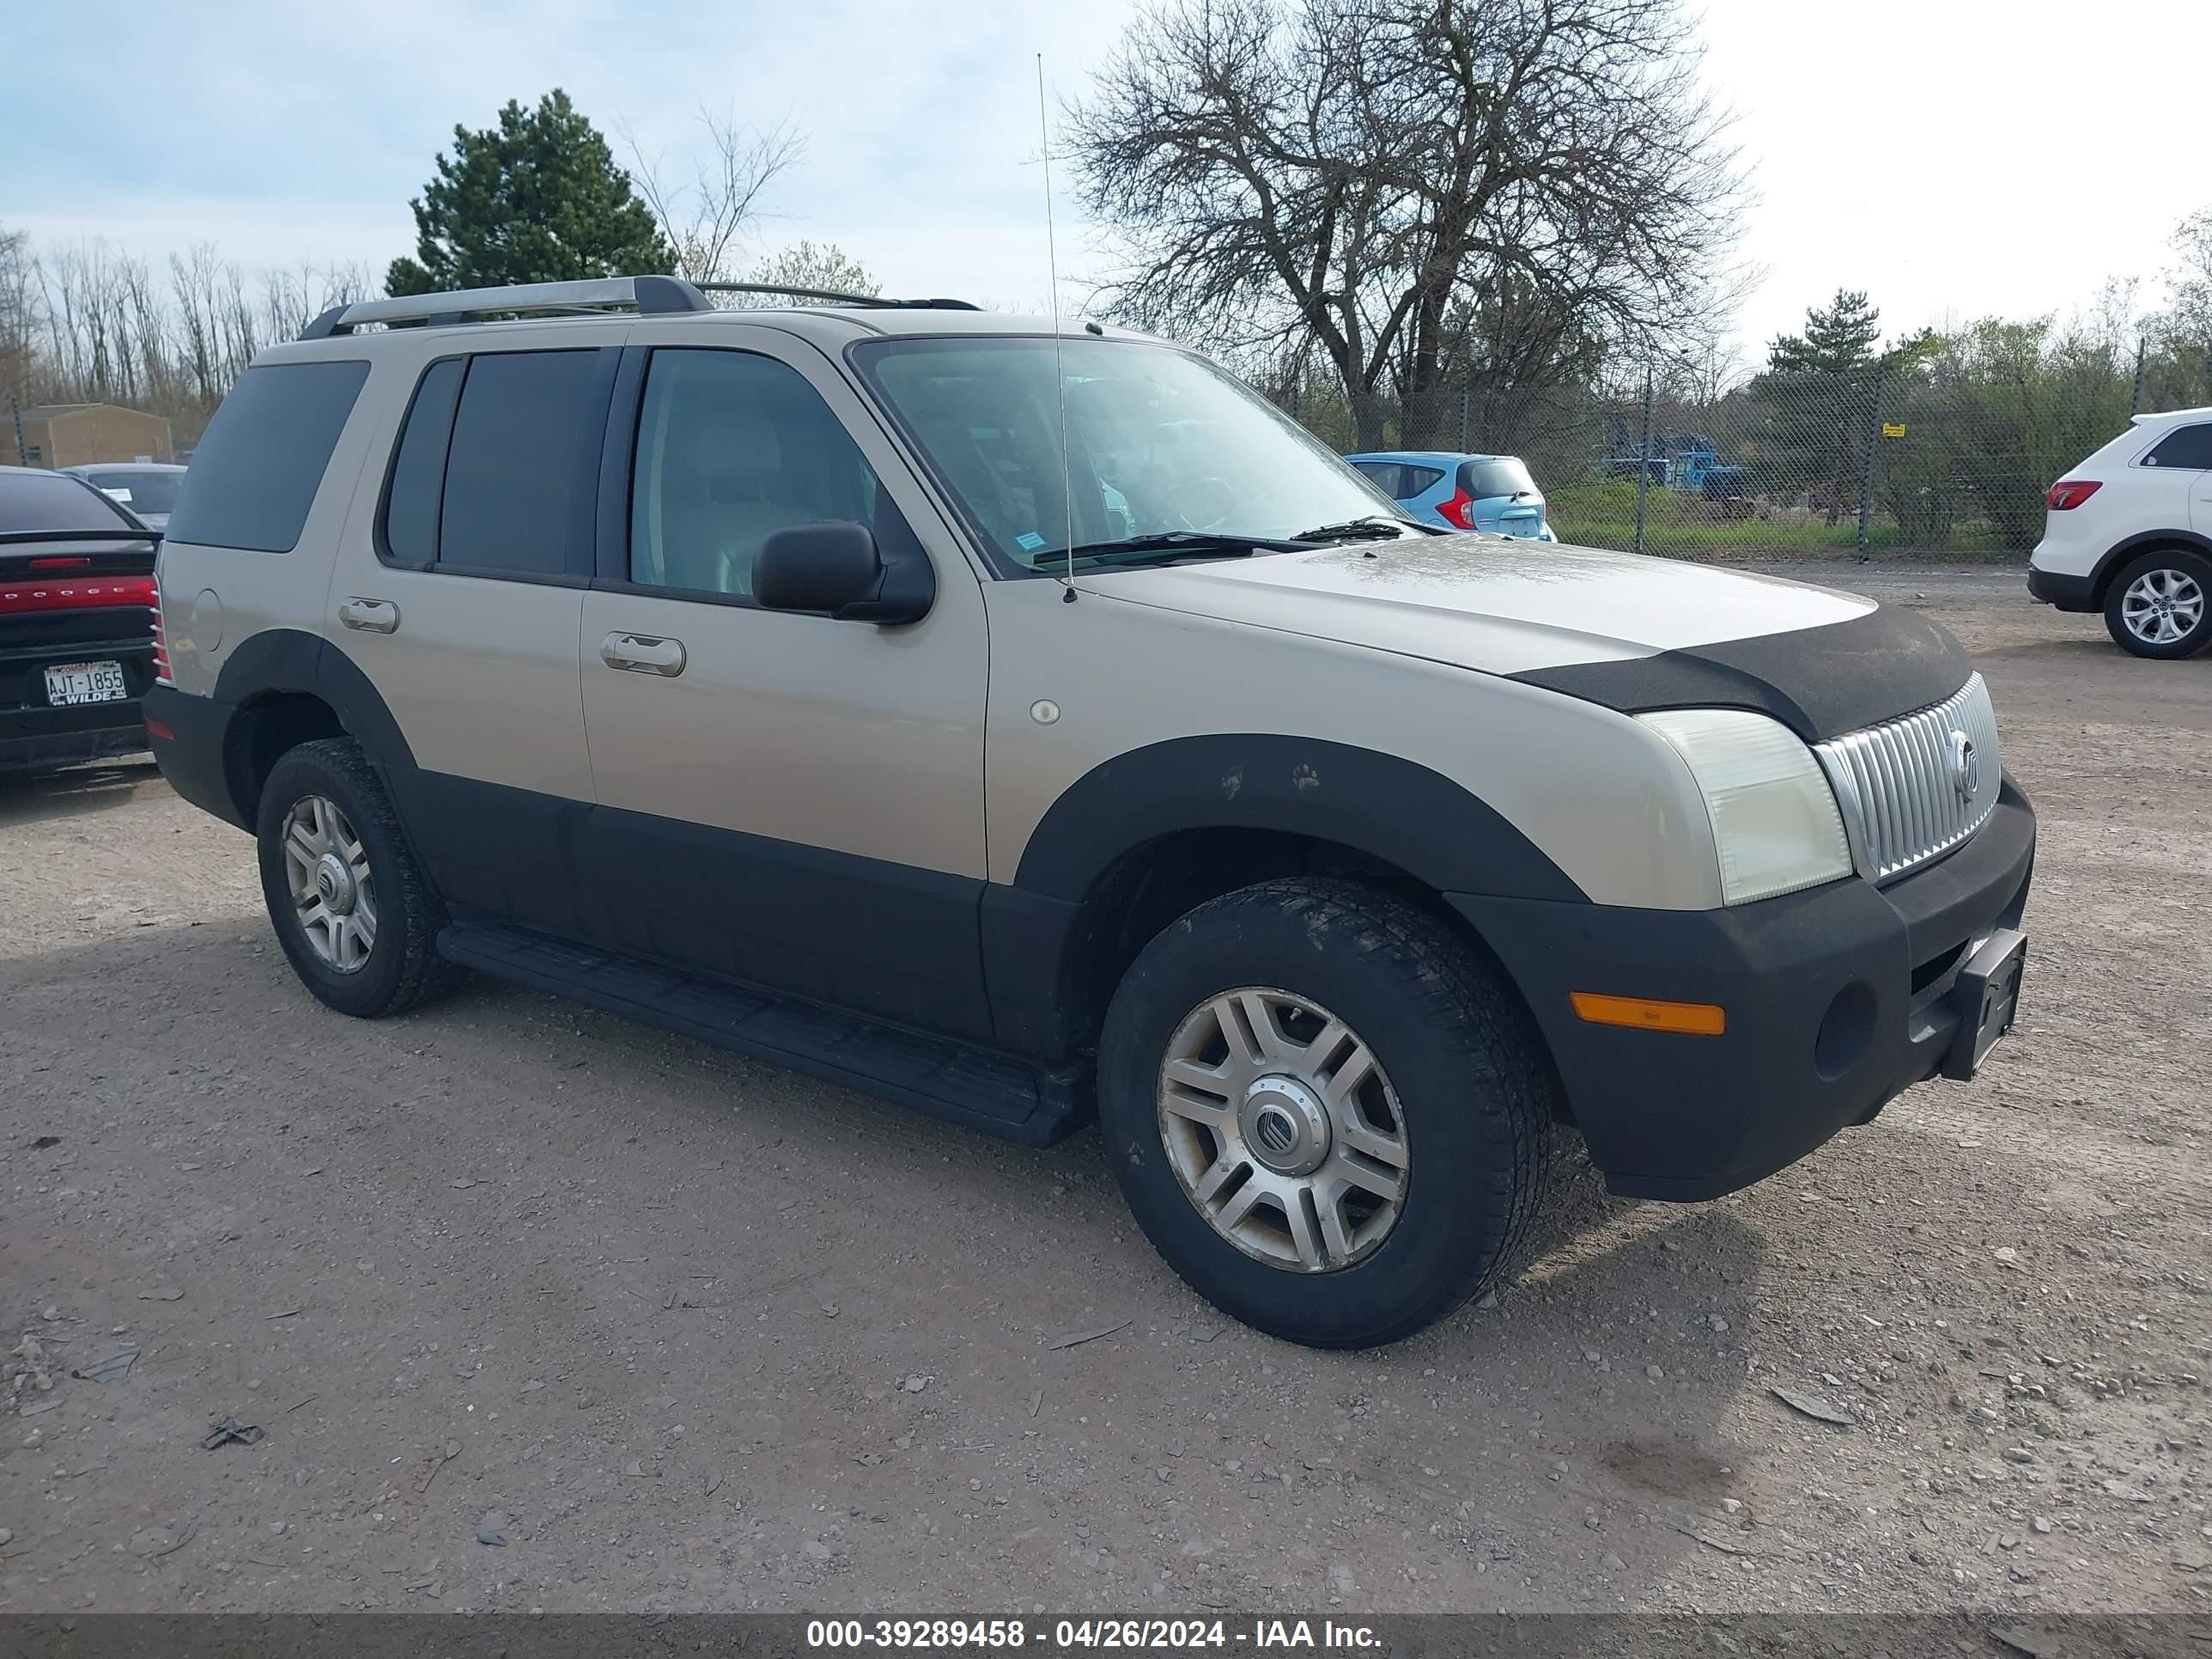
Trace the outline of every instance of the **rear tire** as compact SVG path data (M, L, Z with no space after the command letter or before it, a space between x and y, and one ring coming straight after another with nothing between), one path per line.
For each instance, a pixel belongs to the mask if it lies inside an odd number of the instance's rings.
M264 787L257 818L259 867L264 897L279 943L301 980L319 1000L343 1013L369 1019L396 1014L451 992L464 971L437 955L434 940L447 920L443 904L412 855L383 786L354 738L317 739L290 749L276 762Z
M1108 1009L1099 1050L1099 1112L1107 1154L1131 1209L1158 1251L1197 1292L1234 1317L1287 1341L1349 1349L1391 1342L1423 1328L1498 1282L1521 1248L1549 1170L1555 1086L1541 1042L1510 985L1444 926L1397 897L1349 882L1296 878L1261 883L1197 907L1147 945L1127 974Z
M2184 548L2152 549L2132 560L2114 576L2107 587L2104 609L2109 633L2120 647L2141 657L2169 660L2189 657L2212 643L2212 561Z

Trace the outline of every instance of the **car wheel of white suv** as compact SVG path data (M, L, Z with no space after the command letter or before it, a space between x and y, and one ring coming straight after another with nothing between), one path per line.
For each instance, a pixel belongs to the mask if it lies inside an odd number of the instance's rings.
M2107 590L2105 609L2108 629L2116 642L2132 653L2147 658L2172 659L2189 656L2212 642L2212 562L2183 548L2160 548L2146 552L2127 564L2113 578Z

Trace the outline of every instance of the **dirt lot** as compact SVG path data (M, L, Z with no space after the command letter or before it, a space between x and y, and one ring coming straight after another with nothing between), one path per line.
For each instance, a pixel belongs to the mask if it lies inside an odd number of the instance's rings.
M1497 1301L1389 1352L1328 1356L1283 1346L1224 1322L1172 1279L1129 1224L1089 1134L1046 1153L1015 1149L556 1000L481 981L423 1016L370 1026L323 1012L294 981L262 917L248 841L180 804L143 763L0 786L0 1335L17 1393L0 1443L0 1610L462 1608L1138 1612L1627 1609L2203 1609L2212 1595L2206 1375L2212 1372L2212 1147L2206 1133L2212 845L2212 660L2158 665L2122 657L2097 625L2027 603L2014 572L1879 574L1863 586L1930 608L1979 654L2042 829L2022 1027L1973 1085L1924 1085L1799 1166L1732 1200L1688 1208L1609 1200L1570 1160L1533 1259ZM257 1444L200 1445L222 1413L266 1431ZM1774 1389L1827 1402L1847 1426L1801 1415Z

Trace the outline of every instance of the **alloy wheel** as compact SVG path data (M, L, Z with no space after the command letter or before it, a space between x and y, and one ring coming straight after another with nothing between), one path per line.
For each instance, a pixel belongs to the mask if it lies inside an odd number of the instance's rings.
M310 947L323 963L341 973L355 973L366 964L375 941L377 917L374 884L366 850L341 808L325 797L311 794L295 802L288 813L283 844L288 886L295 917Z
M2154 645L2172 645L2185 638L2203 622L2207 595L2197 580L2185 570L2160 568L2143 572L2130 583L2122 599L2122 618L2129 631L2140 641Z
M1341 1270L1370 1255L1389 1235L1402 1212L1410 1168L1407 1128L1396 1098L1372 1050L1346 1023L1310 999L1274 988L1246 987L1213 995L1183 1018L1170 1040L1159 1073L1157 1120L1168 1158L1186 1195L1216 1232L1248 1255L1288 1272L1325 1273Z

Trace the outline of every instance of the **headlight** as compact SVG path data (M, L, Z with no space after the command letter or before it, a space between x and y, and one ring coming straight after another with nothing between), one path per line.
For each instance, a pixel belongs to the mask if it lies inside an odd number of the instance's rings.
M1809 748L1784 726L1764 715L1739 710L1692 709L1649 714L1639 717L1681 755L1700 790L1717 845L1723 901L1732 905L1795 891L1850 875L1853 867L1845 831L1834 794Z

